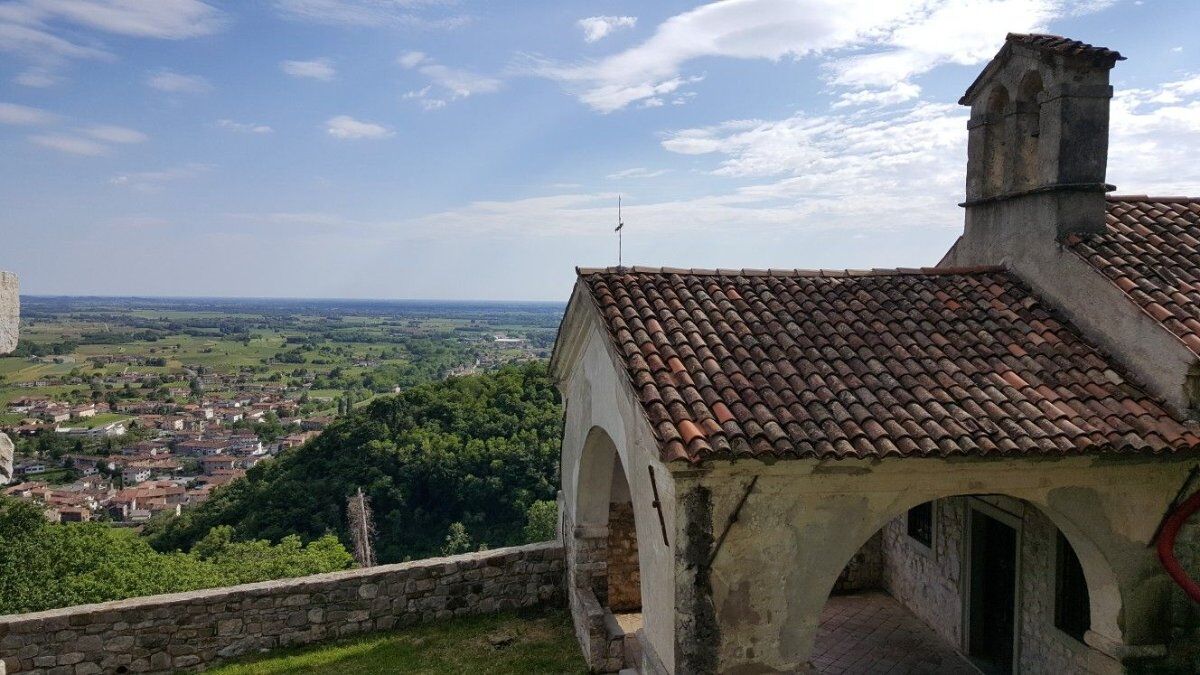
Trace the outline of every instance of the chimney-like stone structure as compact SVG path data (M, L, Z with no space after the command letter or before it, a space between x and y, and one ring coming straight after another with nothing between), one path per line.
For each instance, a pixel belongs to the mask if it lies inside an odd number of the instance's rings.
M11 273L0 271L0 354L7 354L16 348L19 319L19 298L17 277ZM6 484L11 479L13 472L13 445L9 438L0 432L0 485ZM3 664L0 662L0 675L3 671Z
M1118 52L1058 36L1009 34L1003 47L969 87L959 103L970 107L964 232L938 264L943 267L1001 265L1027 283L1036 294L1073 323L1087 338L1122 364L1146 390L1178 415L1200 417L1192 392L1193 374L1200 364L1184 344L1126 296L1125 292L1074 251L1069 240L1107 233L1107 192L1116 188L1106 183L1111 69L1123 58Z
M1106 183L1109 113L1112 88L1109 83L1109 71L1122 56L1115 51L1056 36L1010 34L994 59L990 61L958 102L970 107L964 234L943 263L956 265L1003 264L1029 246L1048 246L1072 233L1098 232L1104 228L1105 193L1115 188Z

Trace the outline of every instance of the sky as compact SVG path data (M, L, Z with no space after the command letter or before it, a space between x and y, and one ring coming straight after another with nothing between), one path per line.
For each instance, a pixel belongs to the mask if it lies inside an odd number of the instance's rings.
M1129 58L1114 69L1109 180L1126 194L1200 194L1200 48L1194 38L1200 3L1182 0L727 0L715 3L542 0L0 0L0 268L17 273L26 294L559 300L568 298L577 267L617 264L617 195L623 199L624 264L713 268L858 268L935 265L962 227L966 111L955 102L1010 32L1054 32L1118 50Z

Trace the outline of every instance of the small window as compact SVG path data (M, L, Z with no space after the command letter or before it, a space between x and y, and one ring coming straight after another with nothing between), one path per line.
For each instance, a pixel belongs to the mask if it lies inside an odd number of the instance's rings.
M1090 628L1090 604L1086 582L1081 565L1077 555L1064 535L1060 531L1057 536L1057 556L1055 620L1056 627L1072 637L1082 642L1084 635Z
M929 501L912 508L907 513L907 535L928 548L932 548L933 538L933 502Z

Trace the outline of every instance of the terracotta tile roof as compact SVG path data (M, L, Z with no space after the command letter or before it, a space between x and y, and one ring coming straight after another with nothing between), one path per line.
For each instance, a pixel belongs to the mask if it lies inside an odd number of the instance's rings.
M1080 56L1103 60L1117 61L1126 59L1119 52L1103 47L1098 47L1076 40L1055 35L1045 34L1029 34L1009 33L1006 37L1006 42L1019 44L1067 56Z
M1102 234L1067 237L1066 244L1092 266L1110 279L1134 302L1176 336L1195 354L1200 355L1200 199L1181 197L1114 196L1109 198L1107 206L1107 231Z
M1047 455L1086 452L1161 452L1200 448L1200 437L1132 384L1106 358L1042 305L1015 277L997 268L858 271L780 271L613 268L579 270L581 282L594 299L660 444L664 461L736 458Z
M1011 52L1014 44L1040 50L1046 52L1081 59L1089 60L1093 65L1111 67L1118 61L1126 59L1119 52L1102 47L1098 47L1079 41L1055 35L1043 34L1029 34L1007 33L1005 43L995 57L978 75L959 100L959 105L972 105L972 100L986 81L998 70Z

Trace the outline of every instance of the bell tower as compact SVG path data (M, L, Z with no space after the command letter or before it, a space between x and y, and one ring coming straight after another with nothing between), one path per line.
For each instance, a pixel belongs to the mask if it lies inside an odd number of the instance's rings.
M1076 232L1096 232L1104 227L1104 193L1115 188L1106 183L1109 113L1112 91L1108 73L1122 57L1118 52L1057 36L1008 34L1004 45L967 90L958 103L971 107L965 206L967 236L974 227L1022 228L1014 219L1024 220L1027 226L1052 227L1055 239Z

